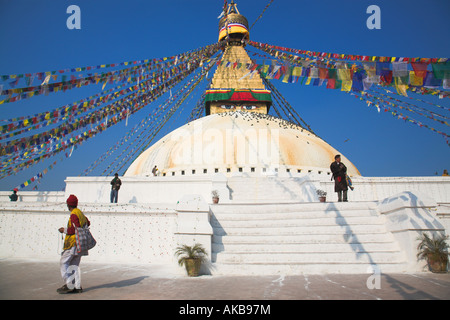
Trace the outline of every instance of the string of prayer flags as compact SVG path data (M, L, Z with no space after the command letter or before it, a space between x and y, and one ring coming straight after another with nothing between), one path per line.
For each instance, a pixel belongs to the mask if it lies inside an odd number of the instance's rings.
M342 89L347 92L349 87L356 92L370 88L373 84L384 86L394 86L400 94L406 95L408 90L423 94L433 94L443 98L450 97L450 93L445 90L450 88L450 58L416 58L394 57L383 57L352 55L344 55L293 49L249 41L250 45L265 52L279 60L291 63L288 69L297 66L302 67L306 70L302 74L313 79L317 78L328 80L327 87ZM282 75L275 77L271 74L267 77L263 71L261 75L269 79L276 79L281 77L285 83L289 83L283 75L283 69L281 69ZM315 84L315 82L307 79L305 85ZM357 71L362 71L356 78L352 75ZM340 80L338 82L329 80ZM294 55L289 53L299 54Z
M127 119L131 114L139 110L156 99L192 74L199 66L204 65L201 69L203 73L207 62L210 69L211 57L219 51L220 46L214 45L200 55L198 51L189 56L189 61L181 57L177 58L178 66L171 63L164 67L159 67L148 75L139 70L137 75L141 79L139 85L134 85L127 88L120 87L116 92L109 90L104 95L96 94L92 100L81 100L72 108L66 106L53 112L46 112L39 115L40 125L36 116L31 118L23 117L16 123L9 123L6 128L1 127L3 131L10 130L23 133L31 129L41 128L50 122L55 123L70 116L71 120L51 130L0 144L0 153L3 157L2 164L0 168L0 179L16 173L51 157L64 150L71 148L70 155L77 146L123 120ZM84 112L97 103L104 103L117 99L113 103L77 118L73 116ZM90 129L78 134L74 133L90 124ZM28 186L31 180L27 180L22 186ZM74 134L70 139L67 134ZM173 98L179 95L174 93ZM48 78L44 77L43 81Z
M67 75L62 75L60 81L56 83L58 75L57 71L41 72L33 74L7 75L0 76L0 80L7 81L10 79L15 79L6 85L2 84L0 92L0 96L7 96L7 99L0 99L0 105L31 98L38 95L70 90L93 84L102 83L103 89L109 83L137 81L141 81L145 70L147 78L152 71L160 71L165 66L172 66L184 62L188 62L194 60L207 60L207 57L220 48L223 43L216 43L204 47L174 56L155 59L149 59L112 64L100 65L96 67L88 67L60 70L60 73L69 72L79 72L90 71L98 69L126 66L131 66L126 68L106 72L81 74L77 77L72 73L69 80ZM28 87L15 88L18 84L19 79L25 77L25 82ZM32 81L36 78L41 82L37 85L32 86ZM56 82L50 83L51 78Z

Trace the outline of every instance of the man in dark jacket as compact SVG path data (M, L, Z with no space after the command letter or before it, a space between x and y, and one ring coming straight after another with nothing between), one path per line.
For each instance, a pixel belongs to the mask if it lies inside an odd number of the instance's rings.
M118 173L115 173L115 176L111 182L111 192L110 199L111 203L117 203L118 199L118 192L121 186L121 181L118 176Z
M13 194L9 196L11 202L12 201L14 202L18 200L18 196L17 193L18 189L16 187L13 191Z
M335 160L330 166L333 176L334 181L335 179L335 190L338 194L338 201L341 202L343 201L346 202L348 201L347 196L348 187L346 177L347 169L345 165L341 162L341 158L340 155L336 155Z

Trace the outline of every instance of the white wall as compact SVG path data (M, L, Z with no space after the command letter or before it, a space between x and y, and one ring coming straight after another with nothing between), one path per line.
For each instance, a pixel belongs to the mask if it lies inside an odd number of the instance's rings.
M66 199L64 191L18 191L18 202L65 202ZM6 202L10 201L9 196L14 192L10 191L0 191L0 202Z
M436 177L358 177L352 179L355 190L348 190L349 201L379 201L399 193L406 191L416 191L434 199L438 203L450 203L450 177L442 177L438 176ZM328 178L320 180L320 188L327 191L327 201L337 201L337 195L334 191L334 182Z
M119 191L118 203L147 203L145 204L160 203L175 204L187 194L197 194L202 196L206 201L210 203L212 198L211 193L214 181L218 176L204 175L206 176L190 176L160 177L120 177L122 185ZM70 177L66 179L66 196L73 194L77 196L80 202L97 203L110 203L111 182L112 177ZM222 181L224 189L226 185L226 180ZM223 199L227 198L226 194Z
M238 199L254 198L255 188L251 189L245 186L246 182L239 181L249 177L249 182L259 184L260 189L266 191L263 198L271 197L276 200L318 201L309 193L303 196L292 196L287 192L298 179L311 182L315 188L319 188L327 191L327 201L337 201L337 196L334 190L334 181L330 181L330 176L325 174L298 174L294 172L290 174L280 173L267 176L267 189L264 185L264 176L246 173L226 179L222 174L210 175L196 175L156 177L121 177L122 186L119 192L119 203L164 203L173 206L186 194L197 194L202 196L207 203L212 203L211 193L212 189L220 189L222 203L234 198ZM432 198L438 203L450 203L450 177L435 176L437 177L357 177L353 178L354 191L348 190L349 201L378 201L404 191L417 191ZM111 177L67 177L66 182L66 191L55 192L43 191L19 191L19 202L60 202L64 203L69 194L75 194L79 199L80 203L110 203ZM243 185L243 188L239 188L239 197L233 196L230 186L234 181L236 186ZM5 191L0 191L0 202L8 202L11 192ZM297 193L302 189L295 188ZM250 196L245 195L246 189ZM291 183L288 178L294 178ZM303 190L307 186L303 183Z
M172 263L174 259L175 237L177 215L175 210L158 208L142 205L129 204L125 205L110 205L80 204L79 208L86 214L91 223L91 231L98 245L90 251L89 260L101 262ZM69 217L69 213L65 204L39 203L23 203L3 203L0 212L0 257L33 258L51 260L59 260L62 249L61 235L57 229L61 227L66 227Z

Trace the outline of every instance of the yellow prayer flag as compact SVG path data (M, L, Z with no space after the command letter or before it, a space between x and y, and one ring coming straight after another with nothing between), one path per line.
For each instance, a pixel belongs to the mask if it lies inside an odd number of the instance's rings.
M293 70L292 75L295 76L301 76L302 72L302 67L294 67Z
M352 86L352 81L350 80L346 80L342 81L341 91L349 92L351 90Z
M311 79L312 78L308 77L306 82L305 85L310 85Z
M410 87L407 84L402 82L401 77L394 77L395 86L398 94L401 95L408 97L406 90Z
M416 75L414 71L410 71L410 84L413 86L422 86L423 84L423 78L421 77L416 76Z
M350 81L351 79L350 74L350 70L348 69L337 69L338 73L338 79L343 81Z

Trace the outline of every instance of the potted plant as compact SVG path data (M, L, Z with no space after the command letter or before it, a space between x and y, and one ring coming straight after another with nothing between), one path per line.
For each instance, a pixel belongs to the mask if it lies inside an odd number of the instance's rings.
M205 260L207 255L206 251L201 244L197 243L193 246L183 245L176 248L175 255L179 258L177 263L181 266L185 266L188 276L194 277L198 276L200 271L201 265Z
M326 194L328 193L320 189L319 189L317 190L316 191L316 192L319 198L320 202L326 202Z
M213 190L212 193L212 199L214 204L217 204L219 201L219 194L217 190Z
M426 260L429 268L432 272L437 273L442 272L446 272L448 264L449 246L446 240L448 240L449 236L445 236L442 234L435 236L431 239L427 233L421 233L423 234L416 239L420 241L417 247L418 252L417 255L418 260Z

